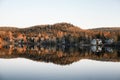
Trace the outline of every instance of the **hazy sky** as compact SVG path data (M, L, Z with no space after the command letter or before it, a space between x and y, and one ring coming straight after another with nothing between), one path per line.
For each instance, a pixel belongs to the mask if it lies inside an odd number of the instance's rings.
M44 24L51 24L61 22L66 22L71 23L75 25L85 29L89 28L98 27L115 26L119 27L120 25L120 0L0 0L0 26L8 26L23 27L27 27L35 25Z

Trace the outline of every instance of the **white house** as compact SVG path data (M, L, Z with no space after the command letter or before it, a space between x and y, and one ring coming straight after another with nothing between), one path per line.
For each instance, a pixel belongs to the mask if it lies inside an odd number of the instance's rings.
M108 44L111 44L115 41L112 39L108 39L104 41Z
M91 42L92 45L102 45L102 40L100 39L93 39Z

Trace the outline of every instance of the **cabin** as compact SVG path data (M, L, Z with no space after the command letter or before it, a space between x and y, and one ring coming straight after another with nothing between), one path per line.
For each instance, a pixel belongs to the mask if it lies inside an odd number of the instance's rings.
M91 42L92 45L102 45L103 44L101 39L93 39Z
M104 43L111 44L115 41L112 39L108 39L104 41L106 42Z

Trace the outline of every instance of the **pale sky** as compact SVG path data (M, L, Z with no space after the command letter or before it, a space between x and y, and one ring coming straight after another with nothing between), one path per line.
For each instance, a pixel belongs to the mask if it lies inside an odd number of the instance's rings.
M120 0L0 0L0 26L6 26L21 27L26 27L43 24L52 24L62 22L66 22L71 23L84 29L100 27L112 27L112 26L116 27L120 27Z

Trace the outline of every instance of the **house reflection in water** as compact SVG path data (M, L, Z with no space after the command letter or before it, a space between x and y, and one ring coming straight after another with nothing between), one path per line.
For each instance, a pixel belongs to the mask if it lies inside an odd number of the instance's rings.
M100 46L91 46L91 51L96 52L101 52L102 51L102 47Z
M120 61L120 51L118 47L108 47L96 45L90 46L74 46L58 45L53 45L55 46L47 45L22 45L18 44L20 45L9 45L1 46L0 49L0 58L8 59L9 58L15 58L19 57L26 58L36 61L52 62L53 63L63 65L71 64L72 63L78 61L82 59L90 59L104 61Z

